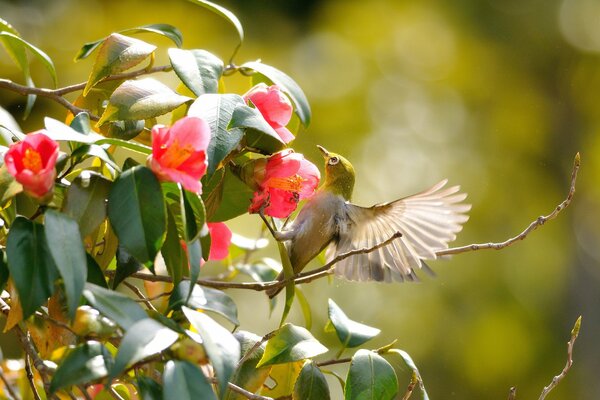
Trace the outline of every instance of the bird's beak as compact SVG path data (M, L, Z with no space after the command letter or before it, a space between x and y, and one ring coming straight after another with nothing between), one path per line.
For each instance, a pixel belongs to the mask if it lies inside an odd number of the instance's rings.
M322 153L324 157L328 157L329 156L329 152L323 147L319 145L317 145L317 147Z

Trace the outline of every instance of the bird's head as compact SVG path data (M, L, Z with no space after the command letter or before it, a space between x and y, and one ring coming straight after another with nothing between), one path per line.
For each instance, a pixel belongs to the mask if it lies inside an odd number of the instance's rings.
M341 155L329 152L324 147L317 145L317 146L323 155L325 160L325 180L321 189L330 191L336 194L342 195L346 200L350 200L353 190L355 179L355 172L351 163Z

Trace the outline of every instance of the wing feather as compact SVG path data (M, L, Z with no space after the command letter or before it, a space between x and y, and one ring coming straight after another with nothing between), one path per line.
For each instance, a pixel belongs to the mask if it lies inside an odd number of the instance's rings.
M422 260L435 259L437 251L448 248L448 243L454 240L468 218L466 214L472 206L463 202L468 195L460 192L460 186L445 187L447 180L443 180L428 189L414 195L395 201L366 208L346 203L345 210L349 223L340 229L334 249L328 252L329 259L352 250L371 248L388 239L398 231L403 235L389 244L372 252L354 255L339 262L336 267L336 274L349 280L367 281L371 280L388 282L392 281L417 280L415 269L422 268L425 264Z

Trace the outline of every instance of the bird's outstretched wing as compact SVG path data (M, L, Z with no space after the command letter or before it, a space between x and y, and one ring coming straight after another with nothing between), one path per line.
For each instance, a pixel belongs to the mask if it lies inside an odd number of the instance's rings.
M389 281L416 280L414 269L426 267L423 260L436 258L436 252L449 247L448 243L456 239L456 233L462 229L462 224L469 219L465 213L470 210L471 206L462 202L468 195L459 192L460 186L444 187L448 180L443 180L427 190L405 198L367 208L345 203L348 223L340 226L338 239L328 253L329 259L352 250L370 248L387 240L397 231L403 235L389 244L369 253L354 255L336 263L336 275L355 281Z

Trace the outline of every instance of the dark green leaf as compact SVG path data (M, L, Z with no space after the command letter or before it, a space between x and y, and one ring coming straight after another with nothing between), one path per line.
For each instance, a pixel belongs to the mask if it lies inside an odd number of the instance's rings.
M213 12L227 20L236 30L239 38L239 43L237 47L241 46L244 39L244 31L241 23L237 17L232 12L221 6L209 1L203 0L188 0L207 9Z
M61 276L64 285L70 319L73 318L76 310L79 305L84 285L87 279L87 260L78 225L76 221L62 213L52 210L48 210L45 214L45 235L48 242L48 246L56 266Z
M265 343L254 349L254 346L261 340L261 337L246 331L235 331L234 336L240 344L243 357L253 348L253 353L247 357L241 365L239 365L230 381L239 387L242 387L253 393L257 391L261 388L268 377L271 370L271 366L266 366L255 368L258 362L264 353ZM235 392L228 390L225 396L225 400L242 400L246 398Z
M204 375L201 370L191 363L184 361L168 361L165 365L163 376L163 387L164 399L191 400L215 400L217 399L211 386Z
M189 261L189 276L191 282L196 282L199 276L200 272L200 267L202 263L202 250L200 242L200 239L197 239L192 242L186 242L186 249L187 257ZM190 290L188 294L188 298L191 295L193 287L190 287Z
M179 47L181 48L183 39L180 30L173 26L168 24L152 24L128 29L118 32L124 34L131 34L149 32L160 34L170 39ZM99 46L104 42L106 38L104 38L96 41L85 43L75 57L74 61L77 61L86 58Z
M310 124L311 116L311 109L305 94L300 87L291 77L279 70L269 65L258 62L247 62L240 67L244 68L248 68L258 72L266 77L281 88L291 99L295 106L295 111L305 127L306 127Z
M167 210L168 220L166 238L161 250L169 276L173 277L173 284L176 285L180 282L185 272L188 268L188 262L186 253L182 246L180 237L178 233L176 222L170 207Z
M286 323L278 331L267 343L265 352L257 366L269 365L293 362L311 358L328 351L328 349L315 339L309 331L302 327Z
M137 384L141 398L141 400L163 400L163 393L162 386L151 378L143 376L139 376L137 379Z
M91 283L95 285L100 286L108 290L108 286L102 270L98 264L91 255L86 253L87 268L88 272L87 273L87 282Z
M382 357L376 353L368 350L361 349L356 352L352 359L346 381L345 390L345 400L351 400L374 399L389 400L394 399L398 391L398 383L396 375L392 366Z
M50 74L53 80L54 86L57 86L57 77L55 68L52 60L47 54L35 46L24 40L14 33L7 31L0 31L0 39L7 49L10 49L9 52L12 56L18 55L19 59L17 62L21 68L23 67L21 57L24 52L23 49L28 49L35 56L40 60L42 64ZM18 50L20 47L22 50Z
M91 88L106 77L122 72L140 63L147 58L156 50L156 46L147 43L140 40L128 37L117 33L113 33L104 39L100 48L85 88L83 94L85 97Z
M114 170L120 172L121 170L114 160L110 153L100 146L96 145L91 145L83 144L76 148L71 154L72 158L76 159L80 162L87 158L95 157L103 161L108 165Z
M192 241L198 239L199 237L208 235L205 225L206 221L206 214L204 205L200 196L186 190L182 190L183 198L182 198L185 211L186 239L188 241Z
M2 164L0 167L0 204L4 205L3 204L10 199L15 196L23 190L22 186L15 179L8 171L6 165Z
M325 400L330 399L329 387L323 374L320 370L312 361L308 361L304 365L296 382L294 387L293 400Z
M236 128L228 130L228 127L235 109L238 105L244 104L242 97L236 94L206 94L199 97L193 102L188 111L188 116L194 116L202 118L207 121L211 129L211 139L207 151L208 165L207 174L210 176L215 172L219 165L239 144L243 136L243 130Z
M20 216L14 220L8 235L6 247L9 271L18 293L23 312L23 319L27 318L35 312L54 292L54 282L59 276L47 243L43 226Z
M85 287L83 294L87 301L95 308L107 317L112 320L126 330L130 328L137 321L147 318L146 312L134 301L128 297L120 293L87 283Z
M121 342L116 356L114 365L110 372L109 381L118 376L126 367L135 363L145 358L161 352L173 344L178 339L179 335L175 332L149 317L138 321L131 326L126 332Z
M250 107L244 104L239 106L235 109L230 123L229 128L245 128L245 145L249 148L260 150L265 153L271 154L283 149L285 144L274 129L269 125L260 112L255 108Z
M173 290L169 300L169 310L178 309L184 305L190 308L214 312L219 314L227 319L238 327L239 323L237 316L237 308L233 300L226 294L223 291L207 287L204 288L197 284L192 288L192 292L188 299L188 294L190 291L190 281L186 280L180 282Z
M109 352L104 345L95 341L89 341L71 350L59 365L52 378L50 385L50 392L53 393L60 389L65 387L87 383L106 376L112 366L113 360Z
M424 400L429 400L429 397L424 385L421 375L416 365L409 354L403 350L397 349L389 349L386 353L398 354L402 359L407 367L411 369L413 373L414 378L416 378L418 382L419 387L421 391L421 398Z
M62 211L78 223L80 232L83 237L90 235L106 218L106 202L112 183L101 175L90 171L84 171L75 179L69 187L64 201Z
M139 153L143 155L148 155L152 153L151 147L144 145L140 143L118 139L112 138L103 138L96 141L96 144L100 145L104 144L108 144L128 149Z
M144 130L145 124L145 120L127 120L123 121L113 121L107 124L108 125L107 129L103 131L106 137L113 138L124 140L129 140L134 138L140 134Z
M166 230L166 212L160 184L151 170L145 167L139 166L123 172L114 183L110 192L108 200L108 217L121 245L134 257L140 262L148 266L152 265L157 254L165 238Z
M223 74L224 66L223 62L217 57L208 51L202 50L184 50L172 48L168 50L171 64L177 75L186 86L197 96L209 93L217 93L219 80Z
M92 131L91 126L89 114L86 112L81 112L74 117L69 126L78 132L87 135Z
M231 172L229 168L225 168L225 173L223 178L219 185L212 190L204 199L207 209L208 222L219 222L228 220L234 218L247 212L254 192L243 182Z
M126 81L115 90L110 97L109 102L97 125L100 126L106 122L122 120L143 120L159 116L171 111L190 100L191 98L177 94L168 87L156 80L151 78L143 78L145 79L131 80Z
M121 246L117 247L116 260L116 268L114 278L112 284L112 290L116 289L119 284L128 277L133 274L141 270L144 266L132 256Z
M203 341L203 345L213 367L216 373L220 393L225 394L229 381L235 369L240 358L240 344L230 332L204 313L183 306L182 310L188 320L200 335Z
M335 328L336 333L343 346L351 348L359 346L371 339L380 333L379 329L368 326L349 319L339 306L331 299L329 299L329 318Z
M9 277L9 272L6 258L6 254L4 250L0 250L0 291L4 290Z

